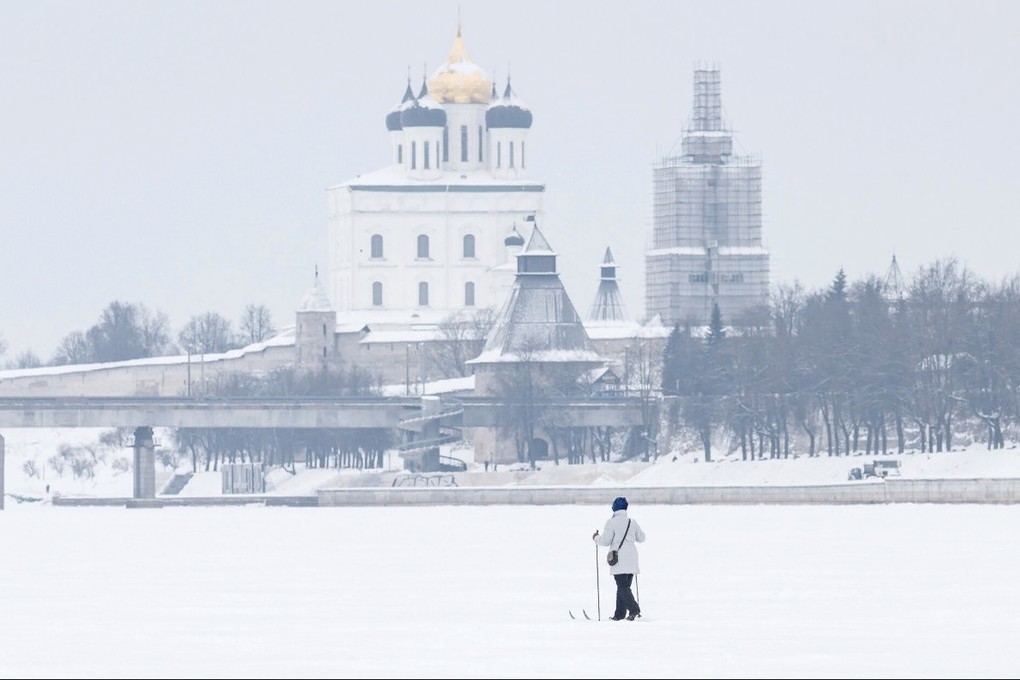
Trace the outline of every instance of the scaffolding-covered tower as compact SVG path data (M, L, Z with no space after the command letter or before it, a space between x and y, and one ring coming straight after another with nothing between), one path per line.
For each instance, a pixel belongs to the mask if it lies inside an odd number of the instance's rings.
M718 304L725 324L738 323L743 312L769 304L769 255L762 242L761 163L759 158L733 155L733 135L722 119L719 69L698 69L694 73L694 96L692 120L683 135L681 155L664 157L654 165L653 230L651 248L646 254L646 311L649 316L659 314L665 323L708 324L713 304Z

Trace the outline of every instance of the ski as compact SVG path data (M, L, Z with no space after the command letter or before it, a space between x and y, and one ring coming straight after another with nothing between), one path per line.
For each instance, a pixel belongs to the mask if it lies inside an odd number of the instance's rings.
M582 612L584 615L585 619L590 620L592 620L590 616L587 614L586 610L583 610L582 608Z
M582 609L582 613L585 620L594 620L587 612L586 610ZM572 610L568 610L568 613L571 619L576 620L580 619L574 614Z

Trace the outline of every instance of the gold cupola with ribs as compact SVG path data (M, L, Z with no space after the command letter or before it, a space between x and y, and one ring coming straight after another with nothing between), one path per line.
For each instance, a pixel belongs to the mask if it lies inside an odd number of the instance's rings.
M436 102L443 103L468 104L489 104L492 83L482 69L470 59L464 46L461 29L458 24L457 34L451 50L446 60L433 74L428 83L429 94Z

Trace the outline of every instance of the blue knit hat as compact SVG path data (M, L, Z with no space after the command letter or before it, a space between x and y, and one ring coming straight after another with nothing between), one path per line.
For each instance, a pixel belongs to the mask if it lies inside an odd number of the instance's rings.
M624 497L617 497L613 502L612 506L612 510L615 512L621 510L626 510L628 507L628 500Z

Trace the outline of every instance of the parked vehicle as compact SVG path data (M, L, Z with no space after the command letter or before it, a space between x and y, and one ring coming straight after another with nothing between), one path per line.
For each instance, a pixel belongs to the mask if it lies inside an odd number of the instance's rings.
M900 461L895 459L887 460L879 459L869 463L864 463L862 467L855 467L851 469L848 476L848 480L860 480L869 477L876 477L884 479L889 476L899 476L901 473L901 465Z

